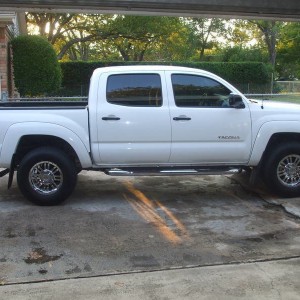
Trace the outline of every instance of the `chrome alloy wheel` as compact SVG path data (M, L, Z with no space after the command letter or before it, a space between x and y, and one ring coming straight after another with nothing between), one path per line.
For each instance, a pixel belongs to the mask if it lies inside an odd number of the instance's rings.
M300 184L300 155L293 154L285 157L279 162L277 170L277 176L279 181L284 185L288 187L294 187Z
M63 174L61 170L57 165L52 162L48 161L41 161L34 165L31 169L29 173L29 181L32 188L37 192L44 195L49 195L55 193L62 186L63 182Z

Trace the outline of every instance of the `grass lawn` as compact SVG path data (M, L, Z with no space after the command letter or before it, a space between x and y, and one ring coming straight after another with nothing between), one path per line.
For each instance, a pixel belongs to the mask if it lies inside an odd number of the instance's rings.
M267 95L251 96L253 95L247 96L250 99L260 99L276 101L284 102L288 102L300 104L300 94L267 94L269 95Z

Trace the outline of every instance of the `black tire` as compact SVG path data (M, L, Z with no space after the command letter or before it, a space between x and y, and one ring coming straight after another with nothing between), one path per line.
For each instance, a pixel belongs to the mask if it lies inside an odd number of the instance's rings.
M264 176L264 180L266 184L273 193L273 191L277 194L284 197L296 197L300 195L300 142L292 142L290 143L282 144L271 150L268 154L269 156L264 164L264 168L263 172Z
M17 175L17 180L19 188L24 196L30 201L38 205L45 206L51 206L60 204L71 195L76 185L77 179L77 171L74 162L68 157L66 153L61 150L51 147L41 147L31 151L24 156L18 168Z

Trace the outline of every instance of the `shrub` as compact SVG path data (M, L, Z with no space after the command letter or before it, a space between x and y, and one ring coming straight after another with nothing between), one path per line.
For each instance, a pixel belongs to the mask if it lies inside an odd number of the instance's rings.
M11 43L13 54L13 63L15 84L21 96L33 96L42 95L56 90L60 87L62 76L61 69L54 50L51 44L45 39L39 36L20 36L13 39Z
M160 64L169 65L174 65L195 68L206 70L216 74L223 78L234 85L253 84L259 84L261 85L270 83L271 74L271 70L268 65L258 62L239 62L235 63L215 62L163 62L165 63L157 62L62 62L61 66L63 74L63 80L62 84L64 88L63 94L67 95L71 95L73 90L77 96L80 94L79 89L86 91L88 88L89 81L94 69L101 67L112 66L137 65L162 65ZM87 93L82 94L86 95Z

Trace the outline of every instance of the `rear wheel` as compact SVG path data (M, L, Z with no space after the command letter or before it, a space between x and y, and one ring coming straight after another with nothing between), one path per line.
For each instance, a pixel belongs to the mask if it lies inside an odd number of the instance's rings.
M264 178L266 183L271 190L282 196L289 197L295 197L300 195L300 143L296 142L293 142L289 144L285 144L281 145L274 149L270 155L265 165L264 170Z
M64 201L72 192L76 184L77 178L77 173L75 165L72 160L68 157L66 153L58 149L50 147L40 147L29 152L22 160L18 168L17 177L18 186L25 197L30 201L36 204L44 206L57 205Z

